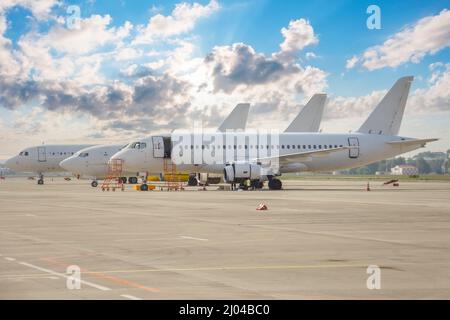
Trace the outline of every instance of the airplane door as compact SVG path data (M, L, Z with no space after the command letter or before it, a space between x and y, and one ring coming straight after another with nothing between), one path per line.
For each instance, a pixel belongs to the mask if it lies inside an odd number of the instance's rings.
M153 157L156 158L164 158L164 142L163 137L159 136L155 137L152 137L153 149Z
M359 156L359 142L358 138L354 137L350 137L349 139L348 137L349 148L350 146L349 153L349 158L358 158Z
M44 147L38 147L38 161L41 162L46 162L46 148Z

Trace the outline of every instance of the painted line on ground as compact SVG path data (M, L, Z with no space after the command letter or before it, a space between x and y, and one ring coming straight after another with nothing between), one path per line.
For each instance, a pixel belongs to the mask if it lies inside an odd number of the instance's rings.
M84 272L84 274L90 274L94 275L98 273L101 274L122 273L159 272L166 272L189 271L213 271L254 270L279 270L312 269L340 268L367 268L368 264L326 264L322 265L288 265L282 266L278 265L270 266L229 266L203 267L181 268L172 268L150 269L113 270L101 271L96 271Z
M132 288L136 288L144 290L150 292L155 293L160 292L160 288L154 288L145 286L139 283L128 280L99 272L93 272L88 270L84 268L80 268L82 274L91 275L99 279L106 280L113 283ZM70 265L67 262L59 261L53 258L41 258L42 261L45 261L65 268Z
M70 276L55 271L37 266L29 263L23 262L19 262L19 264L44 272L51 274L55 276L62 277L68 279L69 277ZM82 280L80 280L81 283L86 285L103 291L107 291L111 290L110 288L93 283L88 281Z
M14 261L17 259L9 257L5 257L5 260L10 261Z
M208 241L208 239L194 237L188 236L180 236L180 238L192 240L204 241Z
M142 299L131 295L123 294L119 296L132 300L142 300Z

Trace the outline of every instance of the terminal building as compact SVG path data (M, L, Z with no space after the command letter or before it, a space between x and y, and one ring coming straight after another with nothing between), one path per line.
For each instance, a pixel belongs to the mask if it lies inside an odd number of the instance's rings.
M394 175L415 175L419 174L419 171L417 167L412 165L402 164L404 165L398 165L392 168L391 169L391 174Z

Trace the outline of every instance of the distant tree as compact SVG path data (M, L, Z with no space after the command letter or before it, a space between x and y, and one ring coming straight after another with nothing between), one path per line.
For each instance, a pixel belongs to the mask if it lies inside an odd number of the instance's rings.
M417 158L417 161L416 159L415 164L418 169L420 174L428 174L432 172L431 166L429 165L427 161L422 158Z

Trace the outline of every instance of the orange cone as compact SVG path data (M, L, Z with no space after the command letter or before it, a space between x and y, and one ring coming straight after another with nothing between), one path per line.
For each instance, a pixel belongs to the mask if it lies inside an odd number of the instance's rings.
M263 210L268 210L268 208L266 204L262 203L260 203L256 209L256 210L260 211Z

